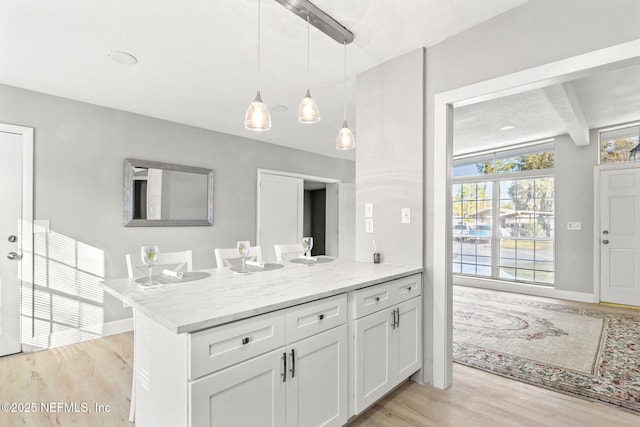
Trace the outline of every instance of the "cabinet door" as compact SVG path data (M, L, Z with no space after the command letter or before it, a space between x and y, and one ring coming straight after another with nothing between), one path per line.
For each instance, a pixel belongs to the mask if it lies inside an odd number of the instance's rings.
M397 362L393 367L394 372L392 374L395 378L396 384L401 381L407 378L415 372L421 367L422 352L421 298L413 298L398 305L396 309L399 313L398 325L393 331L394 336L392 350L397 353L393 359Z
M347 423L348 390L347 359L347 325L343 325L298 342L288 347L288 358L287 367L288 371L286 408L287 414L287 427L326 426L341 426Z
M391 375L391 366L394 362L391 358L391 346L393 318L393 308L387 308L355 321L355 362L354 371L355 395L354 410L357 415L380 398L393 387Z
M279 427L285 424L285 384L282 377L285 351L283 348L252 359L202 378L189 384L189 396L191 411L190 427L216 426L268 426Z

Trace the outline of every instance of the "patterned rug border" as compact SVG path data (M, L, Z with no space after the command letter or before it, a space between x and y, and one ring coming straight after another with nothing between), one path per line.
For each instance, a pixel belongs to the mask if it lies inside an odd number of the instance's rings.
M634 342L620 342L615 339L622 332L629 332L624 322L635 322L638 333L634 335L640 338L640 315L611 312L583 307L501 295L455 289L454 296L463 296L478 301L503 303L525 307L535 307L560 312L600 318L604 320L603 333L600 338L595 373L591 375L541 362L464 343L453 342L453 356L455 362L554 391L619 408L635 414L640 414L640 355L636 350Z

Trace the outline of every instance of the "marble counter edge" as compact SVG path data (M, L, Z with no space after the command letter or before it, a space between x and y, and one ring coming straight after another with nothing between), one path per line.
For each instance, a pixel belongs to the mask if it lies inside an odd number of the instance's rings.
M269 304L252 309L242 310L235 313L216 317L208 320L191 323L179 326L160 315L113 289L103 283L101 285L103 290L139 312L177 334L188 333L192 333L213 327L287 308L313 301L337 295L351 291L375 285L389 281L421 273L424 271L424 267L408 266L402 266L408 268L404 271L390 274L386 273L382 276L360 282L354 283L330 290L307 295L289 300L284 300L277 303Z

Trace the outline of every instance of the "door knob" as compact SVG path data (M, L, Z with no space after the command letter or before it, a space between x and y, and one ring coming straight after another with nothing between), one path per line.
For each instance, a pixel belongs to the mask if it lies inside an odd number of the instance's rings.
M22 258L22 255L20 255L15 252L10 252L7 254L7 258L11 260L18 260Z
M607 244L609 243L609 240L606 240L606 239L601 242L606 245Z

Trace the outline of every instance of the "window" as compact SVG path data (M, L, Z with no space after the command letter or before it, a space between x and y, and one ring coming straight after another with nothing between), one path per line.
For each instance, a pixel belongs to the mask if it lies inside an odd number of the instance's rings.
M457 164L474 165L475 176L454 179L452 190L453 214L453 270L454 274L546 285L554 284L554 177L535 175L535 170L549 169L553 166L554 152L553 147L540 146L526 154L513 155L512 150L493 153L489 161L485 153L477 158L470 156ZM504 159L519 166L506 169ZM491 162L491 168L484 167ZM483 176L476 176L481 171Z
M622 163L630 161L631 150L638 146L640 131L640 125L634 125L621 128L605 130L600 132L599 153L601 164L612 163ZM640 154L636 157L640 160Z

